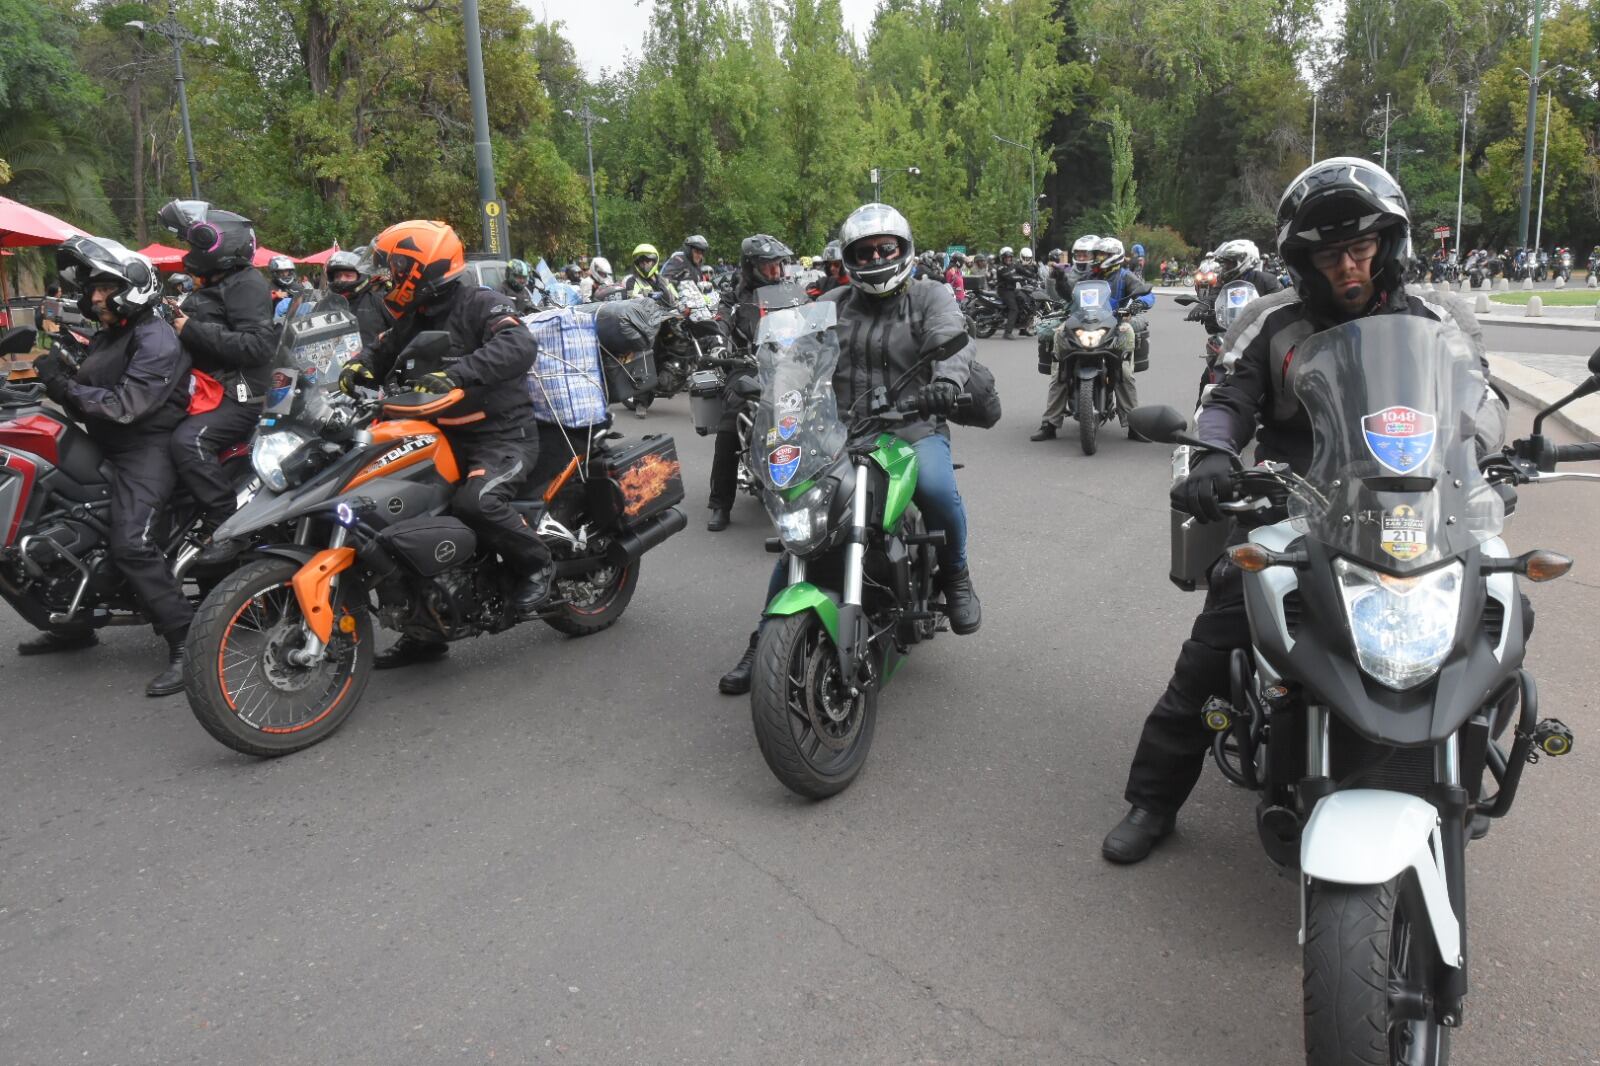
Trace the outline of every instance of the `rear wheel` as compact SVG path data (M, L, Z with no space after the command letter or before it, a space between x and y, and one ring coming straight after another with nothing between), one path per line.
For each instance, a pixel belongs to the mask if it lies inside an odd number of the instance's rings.
M306 638L303 616L290 582L301 566L283 558L264 558L248 563L218 583L199 608L190 626L185 681L187 698L198 721L216 740L241 753L263 757L289 754L321 742L340 727L360 700L372 668L372 623L364 601L340 611L325 656L307 667L295 664L288 653L302 649Z
M1097 450L1097 436L1100 420L1095 397L1096 380L1092 379L1079 379L1075 412L1079 428L1080 442L1085 455L1094 455Z
M559 579L553 584L557 596L565 601L557 611L543 620L552 628L573 637L585 636L608 628L618 621L630 602L638 581L639 561L635 560L624 564L610 562L579 578Z
M1000 322L994 315L986 315L974 321L976 336L986 339L992 337L998 328Z
M848 788L863 767L874 735L879 683L874 669L872 680L852 698L841 682L835 646L815 613L809 612L769 619L762 628L753 669L751 695L753 724L760 749L774 775L789 789L809 799L824 799Z
M1432 1018L1431 990L1442 966L1415 875L1409 871L1382 885L1345 885L1314 881L1310 888L1303 959L1304 1023L1307 1066L1445 1066L1449 1057L1449 1031Z

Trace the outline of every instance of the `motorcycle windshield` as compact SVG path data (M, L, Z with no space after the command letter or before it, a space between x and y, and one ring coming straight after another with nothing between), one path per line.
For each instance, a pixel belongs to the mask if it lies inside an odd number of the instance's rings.
M362 349L359 325L345 298L330 294L318 302L309 314L298 314L293 307L281 330L264 415L279 418L301 418L315 422L323 421L328 411L327 397L337 390L339 378L345 364L359 355Z
M752 464L766 489L787 495L787 490L803 486L832 465L844 449L849 431L840 416L832 382L841 353L836 333L836 306L830 301L771 310L763 316L758 327L755 350L761 394L752 431Z
M1214 303L1214 316L1219 326L1225 331L1231 328L1234 323L1242 314L1246 306L1260 295L1252 283L1241 281L1233 281L1222 287Z
M1085 280L1078 283L1073 289L1071 306L1068 322L1075 328L1116 328L1115 308L1112 303L1110 285L1103 280Z
M1316 335L1302 344L1294 355L1289 384L1313 426L1313 458L1305 476L1297 479L1288 504L1296 528L1344 555L1400 574L1424 569L1499 534L1505 518L1502 500L1479 474L1474 437L1475 415L1488 387L1468 338L1456 326L1396 313L1360 319Z

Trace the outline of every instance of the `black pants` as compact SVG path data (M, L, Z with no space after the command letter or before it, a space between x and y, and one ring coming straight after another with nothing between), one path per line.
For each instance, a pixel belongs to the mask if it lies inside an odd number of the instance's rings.
M170 442L171 460L183 484L199 504L208 521L214 525L235 512L237 504L235 493L217 458L220 451L249 438L261 415L261 403L242 404L231 397L224 397L220 405L212 411L190 416L173 432Z
M510 505L536 468L540 445L531 426L523 438L495 440L449 439L457 462L467 475L452 497L451 513L468 525L519 574L529 575L550 564L550 552L520 513Z
M1250 647L1250 633L1244 604L1241 572L1223 555L1209 572L1207 598L1179 655L1167 687L1148 716L1128 776L1124 797L1132 805L1161 814L1175 814L1190 795L1202 772L1213 734L1205 728L1200 710L1211 696L1231 697L1229 663L1233 649ZM1534 616L1532 604L1522 596L1525 640L1532 634ZM1237 534L1229 543L1239 543L1244 538Z
M737 429L719 430L715 437L715 448L710 480L710 494L708 506L714 509L731 509L737 496L738 486L737 476L741 443Z
M178 481L166 438L153 436L144 441L106 454L115 472L112 484L109 546L112 559L125 578L157 633L163 636L186 629L194 611L169 571L162 544L166 532L169 506Z
M1005 335L1009 337L1018 326L1022 317L1022 308L1018 292L1014 289L1001 291L998 295L1006 310L1006 318L1004 328Z

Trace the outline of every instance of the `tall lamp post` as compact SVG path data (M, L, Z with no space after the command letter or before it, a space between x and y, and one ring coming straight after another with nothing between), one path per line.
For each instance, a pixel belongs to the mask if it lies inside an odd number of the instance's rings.
M1389 134L1391 119L1391 93L1385 92L1383 148L1383 158L1382 167L1386 172L1388 169L1389 141Z
M478 0L462 0L468 83L473 120L475 161L482 219L483 251L501 257L509 256L508 226L496 187L485 92Z
M1537 254L1542 234L1542 216L1544 204L1545 181L1548 161L1548 150L1553 100L1553 90L1547 90L1547 106L1544 136L1540 167L1539 202L1533 248Z
M1456 237L1456 263L1462 263L1462 217L1464 197L1464 178L1468 121L1471 110L1470 93L1463 91L1462 127L1460 157L1460 167L1458 179L1458 202L1455 233Z
M183 45L190 41L214 47L218 43L215 39L198 36L177 21L173 15L169 14L154 24L136 20L131 20L124 24L142 33L153 33L165 38L173 45L175 65L175 80L178 90L182 128L186 147L186 159L189 172L192 198L200 199L199 176L199 166L194 149L183 65Z
M1567 65L1561 64L1541 69L1538 61L1540 4L1536 0L1533 36L1533 67L1537 73L1531 75L1520 67L1513 68L1529 80L1530 90L1525 137L1524 172L1521 194L1518 244L1519 250L1527 247L1528 227L1531 205L1533 154L1536 123L1536 100L1539 89L1544 79L1570 69Z
M904 173L912 177L920 176L921 172L919 167L915 166L886 168L874 167L870 168L869 176L873 187L873 197L875 202L881 202L881 188L889 176L899 173Z
M578 110L564 109L562 113L583 123L588 164L591 199L591 212L593 216L595 256L601 256L600 231L598 217L597 198L592 146L592 129L595 124L608 124L608 120L597 114L585 103Z
M996 141L1028 152L1030 167L1030 195L1029 199L1030 221L1030 242L1037 240L1039 231L1038 222L1038 195L1036 187L1036 152L1032 145L1026 145L991 133L991 137Z

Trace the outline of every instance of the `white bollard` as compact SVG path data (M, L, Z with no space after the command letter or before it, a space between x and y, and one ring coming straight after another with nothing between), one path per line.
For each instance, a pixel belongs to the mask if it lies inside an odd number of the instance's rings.
M1525 317L1542 317L1542 300L1537 294L1529 298L1526 308Z
M1469 291L1469 282L1466 278L1462 278L1459 282L1458 287L1458 291L1464 293Z
M1509 291L1510 287L1508 278L1502 275L1498 280L1495 288L1499 291Z
M1566 285L1566 281L1564 277L1558 275L1554 280L1553 287L1556 289L1564 289Z
M1485 293L1480 292L1476 297L1475 308L1475 313L1480 314L1485 314L1489 312L1490 308L1490 303L1489 296Z
M1529 291L1533 290L1534 286L1532 279L1529 277L1523 279L1521 287L1524 291Z
M1585 285L1589 288L1600 288L1600 276L1595 273L1590 273L1586 275Z

